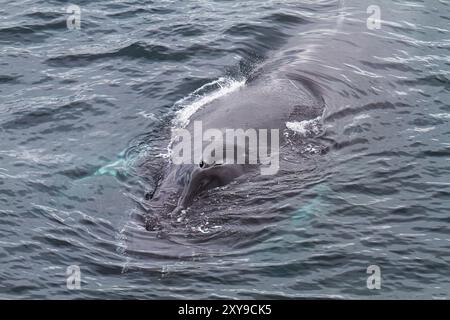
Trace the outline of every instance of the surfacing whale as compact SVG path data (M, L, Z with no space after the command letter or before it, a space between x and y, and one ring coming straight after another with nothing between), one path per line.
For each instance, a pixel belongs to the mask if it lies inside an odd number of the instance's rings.
M318 85L297 71L302 66L290 63L293 57L280 55L278 59L264 63L249 77L244 86L205 105L191 116L183 132L196 136L196 126L201 124L203 132L213 131L217 135L221 133L226 137L227 130L241 131L254 130L267 132L267 155L273 160L280 156L277 152L282 153L286 138L283 133L287 127L287 123L293 123L320 118L323 113L325 105ZM260 149L261 136L257 136L257 150L249 150L250 139L234 139L223 144L223 154L218 159L217 150L209 155L204 145L200 146L194 142L186 145L191 149L180 152L185 156L189 153L189 163L175 163L169 160L163 168L158 186L149 197L149 211L145 217L146 230L159 230L160 220L165 218L169 219L189 207L198 196L208 190L223 186L250 173L259 170L263 173ZM171 150L180 149L177 142L172 141ZM276 141L281 147L276 150L272 147ZM273 161L264 167L279 165ZM253 151L256 155L254 161L250 160ZM245 161L236 161L239 154ZM277 137L268 133L279 132ZM271 172L276 175L277 168Z

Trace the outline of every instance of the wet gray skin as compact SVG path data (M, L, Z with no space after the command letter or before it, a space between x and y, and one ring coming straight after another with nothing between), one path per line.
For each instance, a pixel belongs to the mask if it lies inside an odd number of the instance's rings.
M197 196L208 190L228 184L236 178L251 170L255 166L232 164L208 164L202 161L197 165L177 165L171 164L168 169L169 174L162 182L151 199L151 205L149 214L146 218L146 226L147 230L154 230L159 228L160 219L166 216L170 217L189 207Z
M240 89L217 99L204 106L190 117L190 121L186 128L194 137L194 121L201 121L203 130L214 129L223 132L227 129L255 129L278 130L280 146L282 146L284 137L283 132L286 128L286 121L300 121L313 119L323 115L324 105L320 89L311 79L290 73L295 66L283 66L283 58L278 64L262 67L261 75L251 80ZM146 218L146 226L148 230L154 230L159 228L161 218L169 217L189 207L198 196L206 191L229 183L259 165L240 165L232 161L222 161L226 164L208 164L200 161L195 164L176 165L172 164L168 165L150 203L149 213ZM246 150L246 146L234 145L235 150ZM269 70L277 71L264 73Z

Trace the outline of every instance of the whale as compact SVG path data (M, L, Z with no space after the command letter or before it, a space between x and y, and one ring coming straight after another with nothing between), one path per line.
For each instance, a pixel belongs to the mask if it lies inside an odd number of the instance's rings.
M209 99L180 123L175 125L168 147L170 156L159 171L158 179L152 192L146 194L145 228L150 231L161 230L166 222L189 212L189 208L212 193L220 193L221 187L234 183L245 183L263 176L269 177L298 170L296 159L304 154L322 154L329 149L323 123L326 112L326 105L330 100L327 94L330 84L323 70L332 67L318 63L317 56L336 53L336 46L331 42L324 41L324 32L331 38L343 27L345 0L338 0L336 10L329 12L329 6L323 7L328 18L320 22L321 29L314 24L301 24L301 30L293 30L280 46L274 46L256 63L249 63L253 66L248 69L248 61L241 61L245 74L244 84L233 90L227 90L226 94ZM321 32L321 41L317 41L316 32ZM228 132L233 132L232 139L228 139ZM205 135L198 134L198 126ZM178 161L180 153L184 161ZM311 138L316 140L310 145Z
M208 191L228 184L234 181L247 181L243 178L250 174L264 174L264 167L269 174L277 174L280 165L279 160L287 144L287 137L284 133L288 124L317 120L323 115L325 105L320 86L301 72L301 64L291 63L293 57L288 54L280 56L258 66L247 78L244 85L225 95L208 102L190 116L187 123L182 129L182 134L173 136L168 148L190 160L184 162L174 161L170 158L161 170L157 185L152 193L147 195L148 211L145 217L145 226L148 231L158 230L161 226L161 220L168 219L189 208L198 197ZM204 133L208 133L215 138L206 141L215 141L218 136L226 137L228 132L243 132L244 139L221 139L227 141L215 145L214 152L205 152L208 146L195 141L183 141L184 149L180 148L181 140L176 138L187 136L196 137L199 125ZM257 132L253 136L256 140L256 148L249 148L250 135L244 136L247 132ZM266 142L265 148L262 148L260 142ZM267 135L258 135L258 131ZM236 161L239 156L242 161ZM220 157L215 156L220 153Z

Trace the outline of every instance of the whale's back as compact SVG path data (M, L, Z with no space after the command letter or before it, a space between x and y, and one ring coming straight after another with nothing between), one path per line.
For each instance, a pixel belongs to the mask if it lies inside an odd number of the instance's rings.
M282 130L286 128L286 122L291 121L301 121L316 118L322 114L324 106L322 101L318 98L316 93L299 81L287 78L269 79L264 83L260 80L250 83L240 89L218 99L206 105L192 116L189 124L187 128L192 130L194 121L202 121L202 125L204 130L212 128L215 129L278 129Z

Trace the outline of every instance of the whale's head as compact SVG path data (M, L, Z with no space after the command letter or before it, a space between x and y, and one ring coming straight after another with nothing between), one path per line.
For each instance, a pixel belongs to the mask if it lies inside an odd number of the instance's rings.
M159 220L165 216L169 217L174 215L189 207L199 195L208 190L228 184L236 178L244 174L248 169L246 165L232 164L217 164L215 163L209 164L201 160L198 164L181 164L179 165L171 164L167 170L167 173L149 200L149 213L146 220L146 226L147 230L154 230L159 228Z

